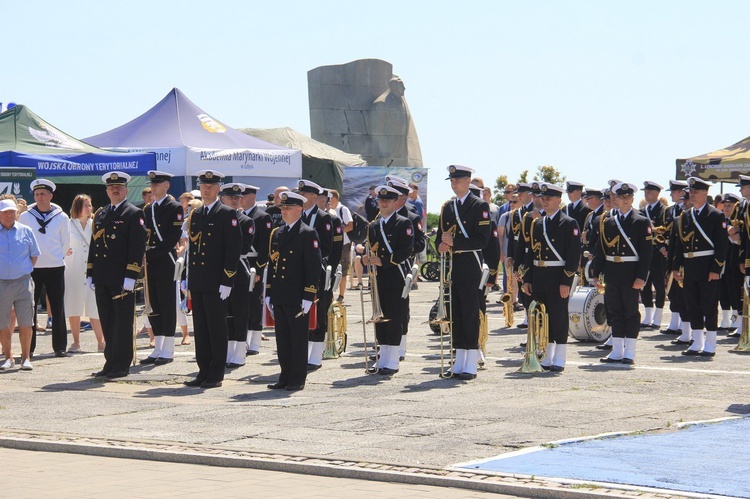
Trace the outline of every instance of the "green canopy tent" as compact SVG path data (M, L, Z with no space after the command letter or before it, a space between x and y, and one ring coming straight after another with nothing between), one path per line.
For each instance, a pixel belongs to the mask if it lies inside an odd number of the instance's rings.
M676 160L676 179L684 179L690 176L696 176L706 180L718 182L732 182L738 179L738 175L750 173L750 136L728 147L704 154L689 158Z
M157 167L155 153L122 153L103 150L76 139L48 123L25 106L18 105L0 115L0 171L33 170L37 178L50 178L57 186L53 201L67 211L75 195L84 193L91 195L95 208L110 203L100 177L110 171L122 171L131 175L128 198L132 203L141 203L141 189L150 184L146 172ZM28 201L32 201L27 185L14 194L25 196Z
M270 143L302 151L302 177L313 181L322 186L335 189L341 193L343 189L343 183L344 167L355 166L367 166L366 162L359 154L350 154L315 140L289 127L267 129L244 128L239 130L244 133Z

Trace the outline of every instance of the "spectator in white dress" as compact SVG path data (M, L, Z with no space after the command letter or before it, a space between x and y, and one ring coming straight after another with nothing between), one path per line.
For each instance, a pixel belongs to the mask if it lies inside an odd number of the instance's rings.
M95 292L86 283L86 268L92 232L92 213L93 209L90 196L83 194L79 194L74 198L70 213L70 250L64 258L65 266L65 285L64 308L68 317L73 341L68 351L72 353L80 352L80 328L82 315L89 318L96 337L99 352L103 352L105 344L95 298Z

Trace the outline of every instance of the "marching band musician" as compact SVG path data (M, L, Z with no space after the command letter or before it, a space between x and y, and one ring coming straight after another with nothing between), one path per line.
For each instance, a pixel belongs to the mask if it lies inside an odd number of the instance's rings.
M506 262L506 268L511 274L511 278L515 278L520 267L523 263L529 237L529 230L531 226L531 222L537 215L535 208L534 194L539 194L532 189L532 185L525 183L519 183L516 190L521 206L511 211L510 216L510 220L511 234L509 238ZM518 292L519 300L526 311L525 319L517 327L522 328L527 327L528 321L528 310L531 300L527 294Z
M672 279L673 283L677 283L677 287L673 284L671 288L678 287L678 292L674 296L677 301L677 306L680 311L681 328L681 335L670 343L679 346L688 346L692 344L692 337L689 314L685 302L683 287L679 285L680 283L674 279L674 274L672 274ZM673 224L672 236L670 242L670 247L668 251L668 260L670 268L677 250L677 240L679 236L678 224L679 216ZM686 187L683 191L680 199L682 203L682 212L689 210L692 206L689 194L689 188ZM678 274L683 275L680 271Z
M256 198L259 187L245 184L241 204L244 214L253 219L255 231L252 247L249 252L241 256L248 268L256 270L255 283L249 297L248 307L249 317L246 345L246 355L255 355L259 353L262 340L262 327L263 304L262 300L263 290L261 283L263 273L268 261L268 251L270 235L273 227L273 221L263 208L256 204Z
M604 209L603 195L601 190L586 188L583 193L583 198L587 206L591 210L587 215L581 229L581 236L583 244L582 248L583 252L588 251L592 256L596 240L593 236L595 229L594 221L603 213ZM585 276L588 281L589 276Z
M663 234L666 229L666 210L658 198L663 186L651 181L645 181L643 190L646 204L641 210L641 214L647 217L651 221L653 236L652 241L654 254L651 260L651 266L646 283L640 295L645 308L645 313L641 324L641 328L652 329L660 329L666 295L666 266L667 247L666 242L661 243L657 242L657 234L654 229L658 228Z
M665 221L667 229L665 233L667 245L667 259L664 265L668 273L671 268L671 262L674 256L674 251L675 239L677 232L675 222L679 217L683 210L683 202L682 197L687 184L685 181L669 180L669 186L670 196L673 204L665 210ZM677 285L673 281L668 294L671 316L670 323L667 329L660 331L665 334L670 334L679 335L683 332L687 339L685 344L689 344L690 329L686 312L684 309L684 300L681 286Z
M453 346L456 350L455 361L449 373L440 373L445 377L456 377L462 380L475 380L479 358L479 303L482 292L479 288L481 283L483 268L483 260L481 252L488 244L491 233L489 207L488 203L470 194L469 187L473 168L457 165L450 165L448 169L451 188L457 196L443 204L441 211L441 222L436 236L439 254L452 252L451 284L453 297L449 314L452 324Z
M549 332L549 342L546 356L541 362L542 367L553 372L562 372L565 366L568 329L568 302L574 277L579 265L581 250L581 242L578 224L573 218L562 212L560 205L563 189L553 184L540 183L540 197L545 215L532 222L529 251L526 255L525 265L529 268L524 277L524 292L531 295L532 299L545 305L548 316Z
M614 197L611 193L611 187L602 189L602 209L601 213L592 219L592 226L590 235L587 236L591 242L591 253L589 257L592 261L596 252L596 248L600 243L600 237L599 232L601 225L601 219L608 217L617 212L614 206ZM595 348L601 350L612 350L613 338L611 334L604 343L595 345ZM607 298L605 292L603 300L605 305L605 311ZM590 272L592 281L595 276L594 272Z
M386 185L395 189L400 193L395 202L395 207L396 213L408 219L412 223L414 240L411 253L409 257L409 261L405 263L405 269L408 274L415 261L416 255L424 251L426 244L426 237L422 225L421 217L417 214L416 210L408 209L413 206L406 203L408 195L412 190L404 180L400 178L392 176L388 176L389 180L386 181ZM408 326L410 319L410 300L408 294L403 300L401 321L403 330L399 350L399 359L404 360L406 354ZM413 282L416 283L417 275L413 276Z
M300 180L298 184L298 193L305 198L301 221L316 231L319 242L322 261L321 266L321 271L317 288L318 292L318 298L322 301L317 306L317 324L315 329L310 331L308 362L308 370L314 371L322 367L322 358L325 347L325 339L327 328L327 308L324 308L325 300L324 294L326 279L326 268L329 264L333 242L333 229L331 215L325 210L318 209L317 200L323 189L317 184L308 180Z
M684 266L683 284L685 306L690 316L692 344L682 355L691 356L713 357L715 353L716 341L720 275L724 269L728 239L726 223L721 212L706 202L710 183L696 177L689 177L688 183L692 208L683 212L678 221L678 235L672 269L675 279L680 278L679 269Z
M227 344L226 367L231 370L245 365L246 350L246 343L248 331L250 294L249 289L251 272L245 257L252 250L255 234L255 225L254 220L246 215L241 208L241 202L246 186L240 183L227 183L222 186L221 193L221 202L237 212L236 214L242 236L240 254L237 269L227 304L227 327L228 339Z
M563 212L568 216L576 220L579 229L583 227L587 216L591 210L582 200L584 185L583 183L572 181L567 181L566 192L568 198L570 202L564 207Z
M500 245L500 240L498 236L498 227L495 221L491 217L491 235L487 245L482 251L483 257L489 268L489 275L484 289L480 291L480 296L479 300L482 319L485 323L485 327L488 327L486 321L488 320L486 308L487 302L487 295L492 287L497 281L498 273L500 265L500 256L501 252ZM482 200L483 189L477 185L471 184L470 189L471 193ZM480 347L479 353L480 357L479 365L483 365L485 362L484 353Z
M738 244L732 244L730 238L730 244L727 245L727 251L725 271L721 276L720 283L720 304L722 311L722 318L717 331L729 331L732 324L732 316L742 311L743 287L743 281L739 266L739 251L740 249ZM740 200L739 195L732 193L727 193L724 195L722 208L728 228L733 225L732 217Z
M129 374L129 367L133 359L133 330L135 299L134 286L141 270L146 244L144 212L130 203L127 198L129 175L121 172L111 172L101 176L111 203L95 213L87 268L87 284L95 291L97 306L106 343L104 352L105 364L101 370L92 375L99 377L105 376L111 379L124 377Z
M599 274L603 273L606 281L605 304L607 311L607 320L612 329L612 349L608 356L599 360L605 363L620 363L628 365L634 365L637 340L641 323L638 302L640 292L646 283L653 255L652 234L651 224L648 218L638 211L632 208L634 193L638 190L635 185L621 182L612 187L618 212L600 220L599 239L592 265L595 285L599 284Z
M278 205L285 225L274 229L269 242L269 257L268 280L266 287L266 303L274 316L278 359L281 371L278 381L268 385L268 389L285 389L290 392L304 389L307 374L308 348L308 316L318 290L322 260L317 231L300 220L307 197L294 192L289 191L280 193Z
M748 271L748 240L748 230L750 230L747 219L748 209L748 200L750 200L750 176L746 175L739 175L739 183L735 185L740 188L740 194L742 198L736 209L736 213L732 217L733 220L743 221L744 230L740 230L732 226L727 228L732 242L740 245L739 257L740 267L740 271L746 275ZM728 336L735 337L739 337L744 319L741 313L737 313L737 318L730 327L730 332Z
M213 170L204 170L196 173L204 206L191 212L187 223L189 240L189 269L188 288L192 301L196 359L200 371L194 379L183 383L187 386L207 389L221 387L224 376L228 343L227 302L237 270L242 240L236 210L222 204L218 197L223 174Z
M180 275L175 275L177 266L177 254L175 248L182 234L183 210L182 205L167 195L173 175L167 172L148 171L154 201L144 206L145 222L147 235L146 260L148 278L146 280L149 296L149 302L153 312L148 316L154 335L154 349L150 355L139 362L143 364L163 365L173 361L175 331L177 323L177 298L175 281L180 279Z
M371 250L370 256L363 256L363 264L377 266L377 275L376 279L380 304L384 317L391 320L375 323L376 338L380 346L377 366L370 367L370 374L391 375L399 371L401 337L403 332L403 308L406 304L401 297L407 272L406 267L412 254L414 238L414 227L409 219L396 213L395 203L401 193L397 189L388 185L381 185L376 188L378 206L380 210L380 216L370 223L368 230L368 240Z
M322 329L323 335L323 345L325 350L325 342L328 326L328 311L333 301L333 283L335 279L335 272L341 260L343 247L343 230L341 219L329 212L329 208L330 190L321 187L320 193L317 197L316 204L320 213L324 213L330 217L332 242L327 264L331 269L330 273L326 272L319 291L319 297L317 306L319 311L318 322L318 329ZM322 352L319 360L322 362ZM321 313L324 317L320 317Z

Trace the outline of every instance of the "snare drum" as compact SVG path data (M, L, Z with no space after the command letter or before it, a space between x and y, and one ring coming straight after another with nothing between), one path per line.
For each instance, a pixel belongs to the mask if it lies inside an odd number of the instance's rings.
M611 334L611 330L606 321L606 310L604 302L604 295L598 293L595 287L579 287L570 297L568 305L569 319L569 336L579 341L589 341L602 342L608 339Z

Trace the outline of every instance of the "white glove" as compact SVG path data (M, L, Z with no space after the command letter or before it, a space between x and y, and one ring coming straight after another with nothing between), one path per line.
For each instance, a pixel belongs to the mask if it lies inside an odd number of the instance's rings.
M274 310L272 305L271 302L271 297L266 297L265 300L266 305L269 311L271 316L275 318Z
M750 294L750 276L746 276L748 277L745 277L744 286L745 286L745 290Z
M134 290L135 284L135 280L131 278L124 278L123 286L122 286L124 291L132 292Z
M306 314L308 313L313 303L312 301L302 299L302 304L301 304L303 312Z
M228 286L222 285L220 285L219 290L220 298L221 300L225 300L229 297L232 288Z
M180 283L180 288L183 293L186 293L187 291L187 282L186 280L182 280Z
M91 290L95 290L95 286L93 282L93 278L91 277L87 277L86 282L87 288L88 286Z

